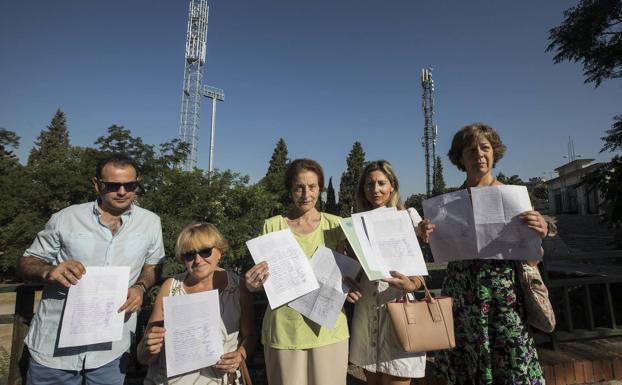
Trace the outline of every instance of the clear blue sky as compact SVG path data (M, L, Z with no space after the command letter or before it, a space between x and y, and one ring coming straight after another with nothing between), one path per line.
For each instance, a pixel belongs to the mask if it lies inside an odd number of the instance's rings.
M215 0L211 1L205 81L226 91L226 101L217 106L215 167L250 175L253 182L264 175L277 138L284 137L291 157L311 157L321 162L327 175L338 180L345 167L345 158L355 140L361 141L368 160L383 158L393 162L402 183L404 196L425 190L424 156L421 145L422 125L420 70L432 64L436 86L436 122L439 127L438 153L442 155L447 185L460 185L464 177L445 156L455 131L467 123L483 121L497 128L509 150L496 169L508 175L517 174L524 178L547 175L564 162L569 136L574 140L576 152L586 158L609 159L609 154L598 154L604 130L610 127L613 116L620 113L621 81L609 81L597 89L584 83L580 66L570 63L552 64L552 53L546 53L548 30L561 22L563 10L575 5L576 1L476 1L264 0ZM0 126L18 133L21 138L20 157L25 160L37 135L49 122L59 106L67 115L72 144L89 146L113 124L123 125L152 145L178 136L188 1L122 0L94 1L70 0L1 1L0 5ZM200 139L199 167L207 168L209 141L210 101L204 98Z

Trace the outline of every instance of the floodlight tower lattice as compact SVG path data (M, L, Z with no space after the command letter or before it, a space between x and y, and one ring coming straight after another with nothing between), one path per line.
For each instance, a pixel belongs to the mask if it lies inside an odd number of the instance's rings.
M189 144L189 153L183 167L187 172L192 170L197 166L198 135L200 119L200 107L203 90L202 81L206 55L209 6L207 0L190 0L185 54L185 63L180 126L180 137L181 141Z
M436 166L437 126L433 123L434 105L434 82L432 76L432 67L422 69L421 82L423 90L422 99L422 105L424 117L424 127L422 141L422 145L424 150L426 173L426 193L427 197L431 197L436 176L435 174Z

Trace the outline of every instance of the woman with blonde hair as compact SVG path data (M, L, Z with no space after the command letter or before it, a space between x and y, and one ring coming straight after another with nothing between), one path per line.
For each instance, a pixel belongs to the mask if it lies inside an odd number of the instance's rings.
M350 362L364 369L368 385L410 385L412 378L420 378L425 376L426 357L425 353L406 353L400 347L385 306L387 302L401 298L404 293L411 293L421 288L423 277L408 277L396 271L391 271L392 278L371 282L363 275L360 283L362 296L356 303L354 313L350 344ZM383 159L369 163L365 168L358 185L357 194L358 211L366 211L383 207L394 207L401 211L405 209L399 194L399 182L391 164ZM408 208L415 230L422 219L414 208Z
M158 292L145 334L138 346L138 360L149 367L143 384L156 385L172 384L221 385L228 383L230 377L241 378L239 368L241 363L248 355L255 353L256 337L254 330L254 316L252 300L245 286L238 275L220 268L218 264L228 249L228 243L215 226L209 223L194 223L185 227L178 236L175 249L175 258L185 265L186 271L166 280ZM201 292L218 289L220 305L220 324L224 353L216 365L167 379L166 372L166 363L164 351L164 327L163 298L167 296L182 295Z

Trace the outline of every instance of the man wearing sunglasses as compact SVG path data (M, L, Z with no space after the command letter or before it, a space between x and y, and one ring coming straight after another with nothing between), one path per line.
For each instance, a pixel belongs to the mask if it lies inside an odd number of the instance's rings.
M93 183L98 197L95 202L74 205L55 213L18 262L18 271L24 280L41 281L45 283L41 304L33 319L25 341L31 356L26 384L88 384L123 384L129 349L136 325L136 312L142 304L144 294L157 280L164 254L160 220L157 215L134 204L139 185L139 168L134 160L123 154L114 154L98 162ZM64 348L58 348L58 338L65 299L70 286L75 285L84 274L88 274L88 266L130 266L130 276L126 301L117 311L126 313L122 340L108 343Z

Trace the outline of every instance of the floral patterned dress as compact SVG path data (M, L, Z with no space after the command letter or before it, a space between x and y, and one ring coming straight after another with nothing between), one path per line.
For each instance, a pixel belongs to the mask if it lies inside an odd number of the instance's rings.
M496 260L466 260L448 263L447 274L443 283L443 294L454 297L454 316L456 339L456 348L438 353L436 358L438 375L447 378L449 384L475 384L479 385L500 384L544 384L543 372L539 363L535 346L523 314L522 294L512 261Z

